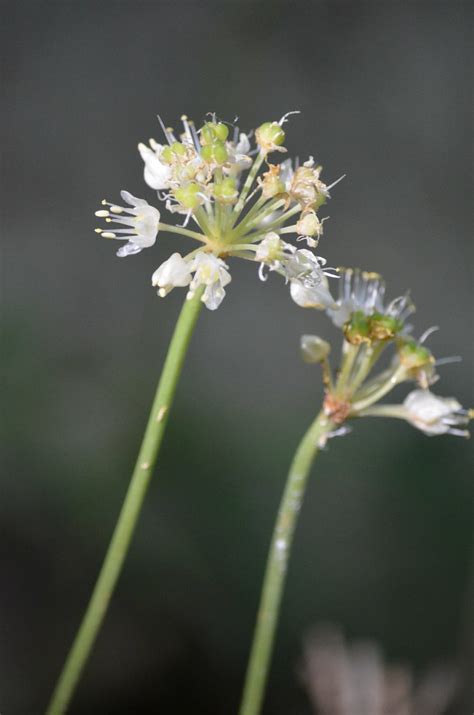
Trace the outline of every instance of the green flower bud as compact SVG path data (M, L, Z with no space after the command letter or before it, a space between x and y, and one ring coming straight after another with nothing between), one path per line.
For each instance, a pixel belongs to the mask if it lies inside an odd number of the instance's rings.
M427 367L434 364L434 358L429 350L415 341L411 340L403 343L399 347L399 357L401 364L409 370L416 370Z
M403 322L393 317L376 312L369 318L370 336L373 340L385 340L393 338L403 327Z
M343 327L343 332L345 337L348 342L354 345L359 345L364 342L369 343L371 342L370 335L369 321L366 315L361 311L355 311L352 315L349 321L346 322Z
M202 203L202 199L198 195L200 191L199 185L195 183L190 183L186 186L177 188L174 192L175 199L185 208L190 209L195 209Z
M319 363L326 359L330 352L330 344L326 341L319 337L314 335L303 335L300 342L301 354L303 361L307 363Z
M286 136L284 131L280 125L276 122L265 122L256 130L255 134L256 140L263 151L272 151L277 147L283 144Z
M221 182L214 185L214 196L218 201L222 203L229 204L235 203L238 197L238 194L236 182L233 178L228 177L224 179Z

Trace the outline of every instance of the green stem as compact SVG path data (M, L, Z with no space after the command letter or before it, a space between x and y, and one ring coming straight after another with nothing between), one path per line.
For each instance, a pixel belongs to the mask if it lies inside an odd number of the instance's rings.
M359 400L357 394L355 395L351 410L351 414L356 414L376 403L397 385L406 379L406 370L402 364L398 368L391 372L389 378L376 389L372 392Z
M290 468L283 496L281 501L268 556L253 642L247 671L242 701L239 715L258 715L262 704L270 663L289 557L296 523L304 495L310 469L318 451L321 440L334 428L334 425L322 411L308 429L299 445Z
M202 304L200 291L190 300L186 300L179 317L169 347L132 478L106 555L98 578L87 608L47 709L46 715L61 715L66 712L107 611L109 603L126 557L158 454L186 353Z
M339 398L343 398L345 395L347 387L355 361L359 353L360 346L351 344L344 340L342 351L342 363L339 375L338 376L335 388L335 392Z
M234 217L234 221L236 221L242 210L247 196L266 155L263 153L259 153L254 162L248 174L240 195L233 212Z
M278 227L288 219L288 218L301 211L301 206L296 206L286 212L270 223L259 229L253 233L246 233L245 239L250 241L254 241L258 239L263 235L272 231L279 231ZM249 232L252 227L248 227ZM260 217L258 219L260 222Z
M193 238L202 242L206 242L206 237L202 234L198 232L193 231L180 226L171 225L164 223L160 222L158 225L160 231L171 233L175 233L181 235Z

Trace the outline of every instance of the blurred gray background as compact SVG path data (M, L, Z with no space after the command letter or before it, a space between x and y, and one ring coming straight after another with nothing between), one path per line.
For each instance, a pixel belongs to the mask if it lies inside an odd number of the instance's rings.
M121 1L2 2L3 107L2 218L3 271L2 350L6 448L1 479L0 708L3 715L36 715L44 706L87 601L126 488L165 351L184 293L178 290L161 302L150 287L151 273L172 251L191 244L161 235L155 247L127 260L115 258L115 246L94 234L94 212L103 197L116 200L122 187L152 202L155 195L143 182L137 142L159 134L157 112L172 126L184 111L199 122L209 110L248 129L297 108L303 113L289 123L287 145L292 155L313 155L323 164L326 181L348 174L333 192L320 251L332 265L354 265L384 273L392 297L411 287L417 307L417 334L432 324L443 326L429 341L436 356L463 354L464 363L443 367L437 391L473 405L469 234L472 181L470 154L469 3L459 1L300 2ZM185 369L156 474L123 576L71 712L76 715L102 713L236 713L268 542L290 455L322 399L318 369L300 363L297 344L304 331L340 340L321 314L296 307L277 275L262 285L252 265L234 261L227 298L216 313L203 311ZM452 437L428 438L401 422L367 421L356 424L351 435L331 443L316 465L297 534L265 711L274 715L308 715L311 710L298 675L303 637L309 627L322 620L340 624L350 637L373 637L381 643L389 660L401 660L420 670L437 661L464 662L471 648L469 609L473 493L468 442ZM471 713L466 689L450 712Z

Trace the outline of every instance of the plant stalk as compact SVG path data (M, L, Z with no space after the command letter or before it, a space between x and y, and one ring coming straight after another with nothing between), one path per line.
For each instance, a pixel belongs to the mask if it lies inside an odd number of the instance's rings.
M280 506L269 551L252 645L239 715L259 715L264 695L275 637L279 613L285 581L285 577L297 520L303 499L311 466L326 435L334 428L334 424L322 411L311 425L301 440L292 462Z
M180 314L170 343L136 464L109 547L84 616L58 680L45 715L64 715L73 696L102 624L131 542L156 461L187 350L201 307L202 289L190 300L186 300Z

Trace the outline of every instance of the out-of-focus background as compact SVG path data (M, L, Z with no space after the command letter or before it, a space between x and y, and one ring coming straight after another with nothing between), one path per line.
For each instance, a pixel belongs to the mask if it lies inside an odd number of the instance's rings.
M436 356L463 354L464 363L443 367L436 391L472 405L470 281L468 239L471 190L468 63L470 11L468 2L182 1L2 2L3 108L2 222L3 266L2 354L6 436L1 482L0 709L3 715L37 715L45 704L85 606L124 495L169 337L185 292L177 290L162 302L150 286L150 274L182 241L161 235L155 247L129 259L116 259L113 244L97 237L93 213L102 197L116 200L122 187L152 202L155 194L144 184L137 142L159 134L157 112L172 126L184 111L199 122L209 110L248 129L298 108L302 113L287 125L289 153L320 160L328 183L345 173L348 177L334 189L320 251L332 265L354 265L384 273L392 296L411 288L417 306L416 332L436 323L443 328L429 339ZM291 454L322 399L318 369L301 364L297 346L302 332L340 339L321 314L296 307L278 276L261 284L252 265L234 261L227 298L216 313L204 311L194 338L154 480L123 576L71 712L75 715L138 713L236 713L270 532ZM349 639L370 638L380 642L388 661L410 663L416 674L435 663L460 663L461 675L472 647L469 606L473 598L471 535L473 496L469 442L452 437L428 438L402 422L368 421L357 423L349 436L332 442L316 466L297 533L265 712L274 715L309 715L312 710L300 676L304 637L316 622L337 622ZM457 715L473 712L466 686L449 712Z

